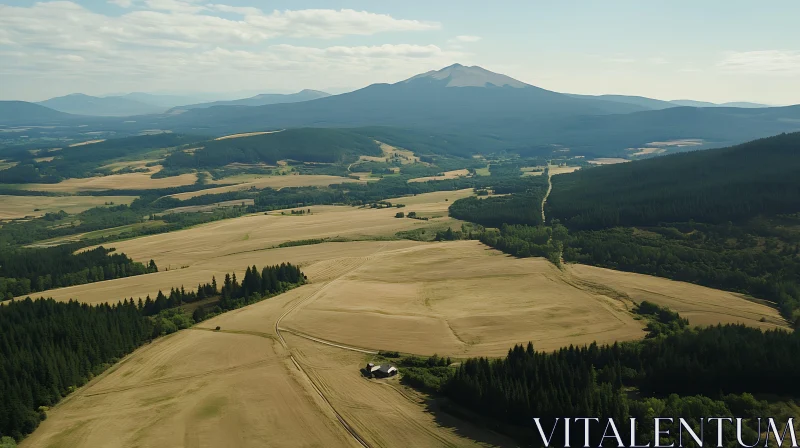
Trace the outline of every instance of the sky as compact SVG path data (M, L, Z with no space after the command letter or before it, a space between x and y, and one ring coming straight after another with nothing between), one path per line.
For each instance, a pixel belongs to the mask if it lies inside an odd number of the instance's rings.
M98 96L131 92L180 93L221 92L234 97L257 93L286 93L308 88L337 93L380 82L397 82L419 73L457 63L480 66L546 89L567 93L640 95L660 99L689 99L718 102L748 101L777 105L800 104L800 0L741 1L733 0L479 1L462 0L342 1L198 0L84 0L56 1L0 0L0 99L35 101L77 92Z

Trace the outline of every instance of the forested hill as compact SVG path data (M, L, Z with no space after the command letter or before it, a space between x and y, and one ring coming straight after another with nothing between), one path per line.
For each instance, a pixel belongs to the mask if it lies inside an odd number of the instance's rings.
M202 140L204 138L181 134L163 133L154 135L148 135L111 139L95 143L40 151L34 154L26 150L8 150L3 153L3 158L19 162L15 167L0 171L0 184L13 183L56 183L67 178L77 178L108 174L108 170L101 168L110 161L125 157L136 157L153 150L184 145Z
M746 220L754 216L793 213L800 211L800 133L791 133L763 139L728 148L684 153L635 162L583 170L567 175L555 176L553 191L547 203L546 213L548 217L558 218L569 227L575 229L594 229L618 226L657 225L661 222L695 221L716 224Z
M379 156L381 151L377 143L372 139L348 130L315 128L300 128L253 136L209 141L202 144L203 148L190 153L178 152L172 154L164 161L164 166L171 168L207 168L218 167L233 163L264 163L273 164L282 159L289 159L307 162L318 162L331 163L343 160L346 156L363 155Z

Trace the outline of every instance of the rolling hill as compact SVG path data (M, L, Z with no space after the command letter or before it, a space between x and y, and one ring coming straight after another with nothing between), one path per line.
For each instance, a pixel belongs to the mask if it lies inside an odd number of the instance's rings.
M477 67L467 67L456 64L438 71L425 73L394 84L375 84L353 92L319 99L315 101L244 108L229 106L191 110L165 121L168 125L178 128L205 129L210 133L243 131L264 128L280 128L310 126L329 127L344 127L378 125L448 129L471 127L500 130L504 127L524 125L532 119L598 114L624 113L645 110L639 106L595 99L581 99L535 87Z
M262 94L247 98L237 100L219 101L177 106L169 110L168 113L179 113L187 110L214 107L215 106L260 106L274 104L291 103L302 102L330 96L328 93L309 89L305 89L301 91L293 94Z
M61 112L73 114L93 116L126 116L154 114L163 112L165 108L144 103L125 97L118 96L106 97L96 97L78 93L59 97L52 98L38 103L38 104Z
M156 94L141 92L132 92L122 95L112 95L119 97L139 102L145 104L154 106L163 110L174 107L199 101L202 99L191 96L161 94Z
M494 150L499 146L506 149L527 151L552 150L553 144L571 148L574 153L600 157L625 155L626 148L639 147L650 142L680 139L702 139L707 147L718 147L785 132L800 130L800 107L750 109L667 107L669 103L634 97L576 97L542 89L478 67L467 67L456 64L440 70L424 73L394 84L375 84L353 92L305 102L251 107L223 106L191 110L150 124L180 132L214 135L261 130L303 127L353 127L376 126L404 128L432 135L460 135L475 141L474 152Z
M700 107L704 108L709 107L724 107L747 108L766 108L771 106L762 104L747 102L736 102L716 103L682 99L684 100L671 100L670 103L680 106L696 107Z
M207 141L202 143L203 147L192 152L173 152L164 162L164 166L170 168L210 168L219 167L232 163L256 164L260 163L275 164L278 160L289 159L307 162L316 162L331 163L340 161L348 155L380 155L381 151L374 140L349 130L340 129L300 128L253 136Z
M77 117L37 104L23 101L0 101L0 124L29 124L30 122L43 123L72 119Z
M571 228L599 228L616 226L657 225L661 222L694 221L716 224L746 220L758 215L771 215L800 212L800 137L800 133L780 135L727 148L688 152L635 162L578 171L571 174L554 177L553 192L547 202L547 215L559 219Z
M623 103L636 105L651 110L658 110L679 106L669 101L665 101L638 96L618 95L609 94L603 95L589 95L569 94L570 96L578 98L592 98Z

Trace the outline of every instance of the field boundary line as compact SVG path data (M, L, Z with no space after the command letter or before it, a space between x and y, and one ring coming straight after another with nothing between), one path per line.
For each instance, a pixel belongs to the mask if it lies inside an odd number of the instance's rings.
M347 350L358 352L366 354L371 354L376 355L380 352L373 350L365 349L341 344L309 335L292 329L286 328L280 328L280 330L292 334L296 336L322 344L342 349Z
M360 267L363 263L361 263L337 277L328 281L324 286L299 301L293 306L282 314L276 321L274 326L274 330L281 344L288 352L290 360L298 370L306 379L319 396L327 405L347 433L361 446L365 448L371 448L371 445L364 440L358 433L344 418L336 409L328 398L324 394L320 388L311 377L296 360L281 332L280 325L282 319L302 305L327 289L333 282L344 274ZM363 259L365 263L369 259Z

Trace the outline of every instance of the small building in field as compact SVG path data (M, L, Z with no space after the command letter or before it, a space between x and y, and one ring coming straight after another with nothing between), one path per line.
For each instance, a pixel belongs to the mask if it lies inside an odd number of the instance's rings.
M368 363L366 367L366 371L371 375L375 377L382 378L390 377L395 375L399 372L396 367L388 364L380 365L376 365L373 363Z

